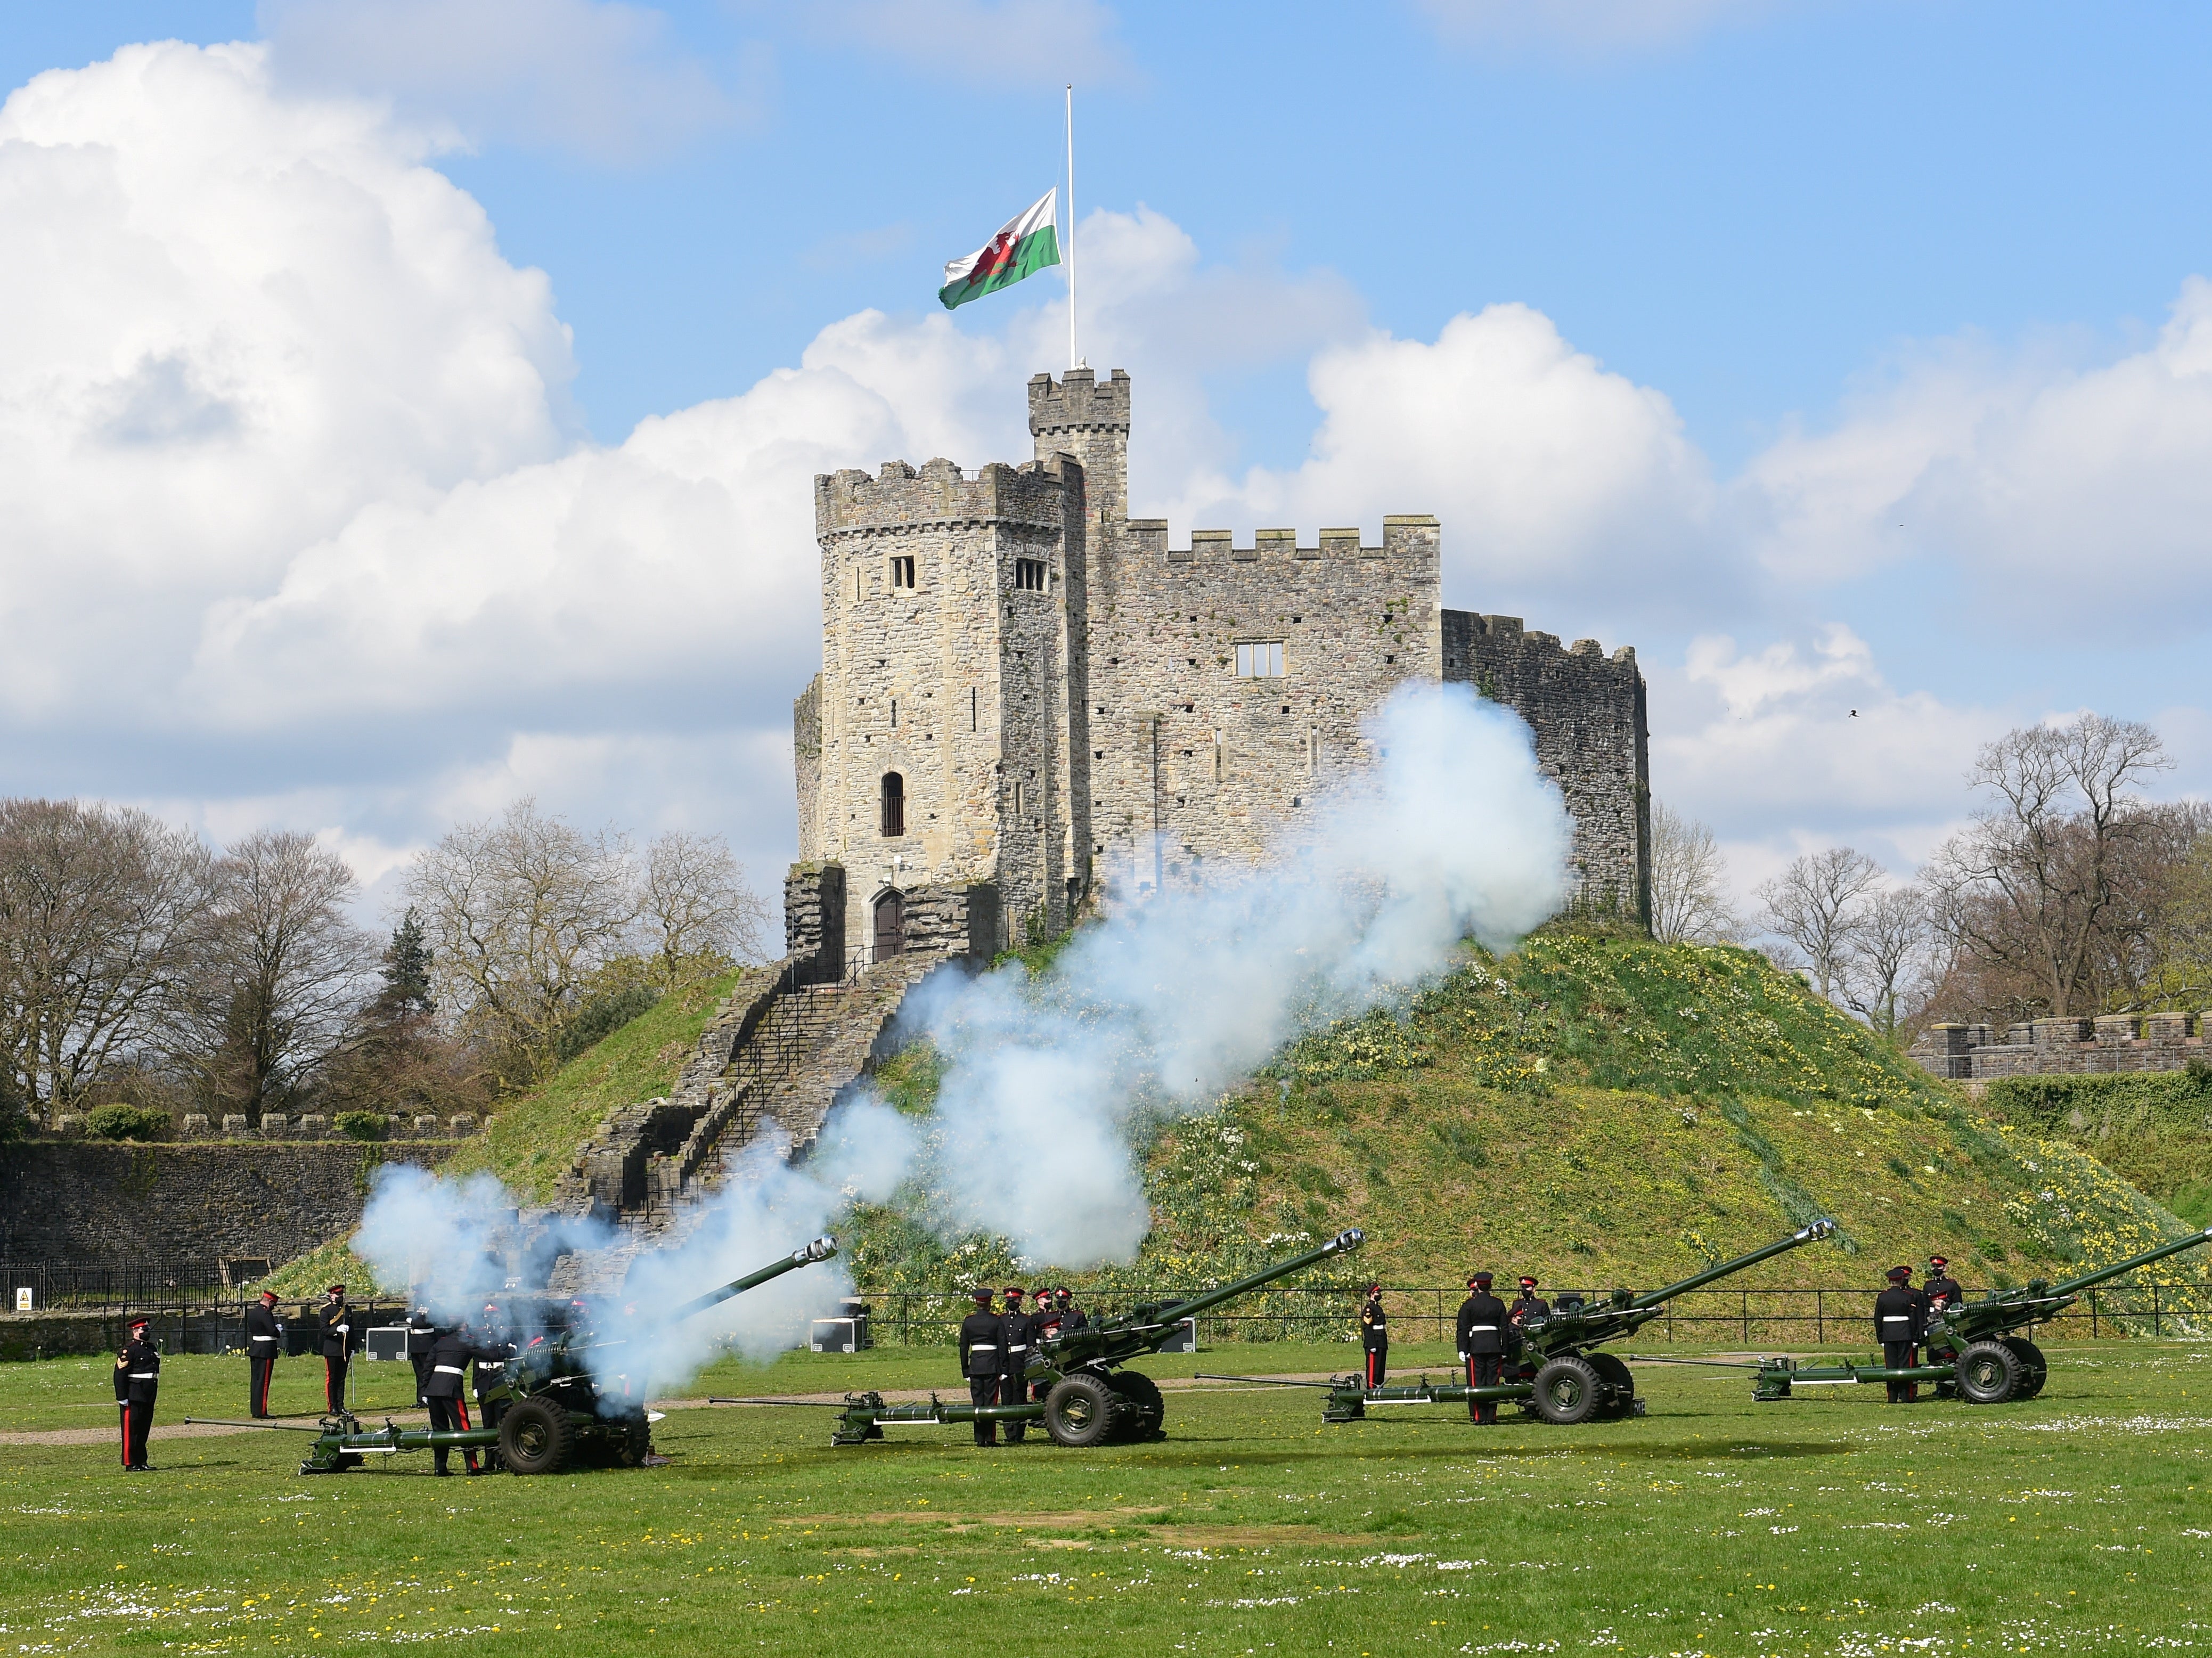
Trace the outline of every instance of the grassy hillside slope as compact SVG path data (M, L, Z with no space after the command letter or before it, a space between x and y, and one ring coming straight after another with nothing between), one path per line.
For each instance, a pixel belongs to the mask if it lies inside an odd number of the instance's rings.
M2088 1152L2195 1226L2212 1225L2212 1066L2197 1059L2185 1071L2148 1074L2007 1078L1990 1084L1982 1107L1992 1115L2046 1138L2063 1139Z
M610 1111L669 1092L716 1008L729 994L741 975L735 972L677 989L562 1066L544 1086L501 1102L489 1131L463 1147L442 1165L441 1173L458 1176L484 1170L496 1175L525 1204L545 1201L560 1171ZM329 1283L341 1281L365 1291L377 1288L374 1273L338 1239L280 1267L266 1282L282 1295L319 1295Z
M1148 1151L1156 1232L1130 1278L1155 1283L1212 1278L1352 1223L1370 1236L1360 1269L1395 1282L1455 1284L1476 1266L1588 1286L1663 1282L1764 1242L1822 1213L1843 1223L1843 1244L1804 1249L1759 1267L1746 1285L1878 1284L1882 1267L1942 1250L1975 1285L2014 1283L2080 1260L2108 1262L2181 1231L2177 1219L2081 1151L1976 1115L1958 1095L1753 953L1547 935L1501 962L1476 955L1398 1017L1381 1012L1300 1041L1215 1114L1170 1123ZM862 1218L858 1268L869 1284L931 1285L999 1270L1003 1254L975 1239L947 1253L880 1211ZM927 1108L934 1060L913 1054L894 1067L895 1096L910 1109ZM2192 1278L2205 1268L2187 1256L2175 1272Z

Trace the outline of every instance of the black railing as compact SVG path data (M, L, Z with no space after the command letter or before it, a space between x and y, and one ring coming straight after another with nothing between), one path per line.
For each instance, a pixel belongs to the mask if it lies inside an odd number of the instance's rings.
M1632 1338L1638 1343L1759 1350L1871 1345L1873 1290L1855 1287L1766 1290L1707 1289L1683 1293ZM2135 1336L2212 1337L2212 1277L2166 1284L2096 1286L2043 1328L2056 1340ZM1196 1321L1201 1342L1322 1342L1355 1339L1361 1285L1265 1287ZM966 1292L862 1291L872 1311L871 1331L878 1345L949 1345L973 1301ZM1385 1300L1393 1334L1400 1342L1452 1340L1463 1289L1386 1285ZM1075 1298L1094 1321L1181 1292L1147 1291ZM1604 1300L1604 1291L1546 1289L1547 1297L1579 1293L1593 1303Z

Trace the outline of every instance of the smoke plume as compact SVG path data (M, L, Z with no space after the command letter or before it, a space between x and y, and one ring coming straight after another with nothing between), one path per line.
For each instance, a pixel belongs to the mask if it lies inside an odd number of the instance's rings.
M972 981L944 975L925 984L908 1009L909 1029L931 1036L947 1060L931 1138L939 1153L927 1182L945 1196L939 1229L1004 1235L1025 1257L1073 1266L1132 1260L1149 1228L1149 1212L1127 1132L1138 1110L1200 1108L1299 1031L1393 1000L1447 966L1463 937L1504 948L1559 909L1565 900L1571 827L1555 787L1539 772L1526 725L1462 686L1407 685L1391 696L1368 725L1375 762L1320 803L1312 828L1285 839L1278 860L1145 898L1118 893L1105 920L1080 932L1039 984L1016 965Z

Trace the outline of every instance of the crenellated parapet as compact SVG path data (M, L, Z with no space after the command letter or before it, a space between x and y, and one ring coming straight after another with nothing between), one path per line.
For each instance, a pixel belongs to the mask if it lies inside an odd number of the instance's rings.
M983 466L971 477L951 460L936 457L917 469L899 459L884 463L874 477L855 468L817 477L815 483L817 533L823 541L855 536L889 535L1007 523L1057 534L1064 521L1068 475L1057 458L1016 466L997 462Z
M1322 528L1311 544L1301 545L1295 528L1257 529L1251 545L1237 546L1231 530L1193 529L1186 547L1171 547L1168 519L1131 519L1123 525L1121 544L1126 561L1156 567L1190 565L1251 566L1261 570L1302 562L1359 560L1390 560L1407 567L1434 568L1441 555L1439 520L1430 515L1387 516L1380 544L1364 544L1359 528Z

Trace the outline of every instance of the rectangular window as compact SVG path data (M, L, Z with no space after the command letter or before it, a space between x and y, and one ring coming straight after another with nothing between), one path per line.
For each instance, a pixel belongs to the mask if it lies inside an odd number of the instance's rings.
M915 558L910 556L893 556L890 561L891 585L894 589L913 589L916 586Z
M1018 590L1043 592L1046 586L1046 565L1043 560L1017 558L1015 562L1015 584Z
M898 705L897 701L895 697L889 700L890 727L896 728L898 722Z
M1236 676L1241 677L1284 677L1283 645L1281 641L1239 642L1236 647Z
M979 730L979 708L978 693L976 688L971 687L970 695L970 726L971 732Z
M1024 812L1025 793L1024 782L1020 780L1016 780L1013 784L1013 813L1018 818Z

